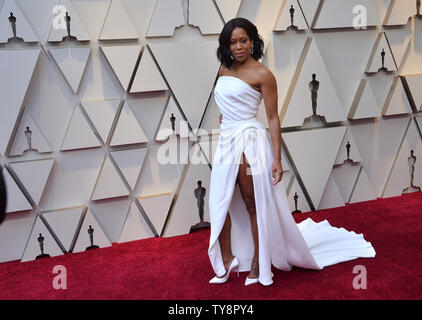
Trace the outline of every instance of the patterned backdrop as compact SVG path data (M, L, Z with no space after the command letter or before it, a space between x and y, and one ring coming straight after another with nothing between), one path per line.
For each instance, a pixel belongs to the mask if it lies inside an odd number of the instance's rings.
M422 17L417 15L417 0L4 0L0 0L0 163L8 191L7 217L0 227L0 262L15 260L30 261L43 254L52 256L157 236L168 237L187 234L200 219L195 190L200 179L205 190L204 220L209 221L208 198L213 155L219 135L219 111L212 94L220 65L216 56L219 34L225 22L235 17L244 17L255 23L265 43L265 54L262 61L276 76L278 88L278 107L282 129L282 163L285 171L282 182L288 196L290 209L303 212L342 206L346 204L401 195L406 192L419 191L422 184L422 149L421 142L422 114ZM258 119L268 127L263 100ZM316 98L317 114L313 116L312 90Z

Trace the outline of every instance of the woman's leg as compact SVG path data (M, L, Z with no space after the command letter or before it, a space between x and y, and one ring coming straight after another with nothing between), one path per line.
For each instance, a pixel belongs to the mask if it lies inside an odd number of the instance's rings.
M223 262L225 267L226 271L228 270L234 258L231 248L231 221L229 213L227 213L225 222L219 236L219 242L221 250Z
M241 194L244 201L247 209L249 213L251 221L251 229L254 242L254 252L251 267L251 271L248 277L252 279L254 278L258 278L259 274L258 256L259 252L258 237L258 232L254 192L253 179L250 170L250 166L244 154L243 155L243 163L240 164L239 169L238 180Z

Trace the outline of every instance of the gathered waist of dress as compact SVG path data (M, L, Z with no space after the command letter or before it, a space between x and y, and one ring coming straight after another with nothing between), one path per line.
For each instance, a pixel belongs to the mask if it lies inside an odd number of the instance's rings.
M247 127L264 128L264 126L258 120L255 116L249 119L243 119L237 120L225 119L223 116L222 122L220 128L220 130L229 129L238 129L243 127Z

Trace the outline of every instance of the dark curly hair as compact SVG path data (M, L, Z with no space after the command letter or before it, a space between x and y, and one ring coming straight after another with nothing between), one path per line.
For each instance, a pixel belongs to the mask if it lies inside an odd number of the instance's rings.
M220 34L219 39L219 46L217 50L217 56L222 65L223 65L227 68L231 68L233 61L231 58L230 43L231 36L232 32L236 27L243 28L246 32L253 43L253 52L252 57L258 61L263 55L264 42L261 36L259 35L257 27L251 22L245 18L238 17L230 20L224 26Z

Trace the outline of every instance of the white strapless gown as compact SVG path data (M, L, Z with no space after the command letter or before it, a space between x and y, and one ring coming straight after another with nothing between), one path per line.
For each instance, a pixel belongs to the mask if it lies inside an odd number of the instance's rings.
M271 266L288 272L294 266L309 269L320 270L327 266L362 257L375 257L375 251L370 242L366 242L362 234L331 226L327 220L317 223L309 218L298 224L294 221L288 203L285 190L281 182L273 186L271 169L273 161L273 152L270 136L266 129L256 118L259 106L262 98L261 94L241 79L231 76L220 76L214 90L215 100L223 116L217 148L214 156L210 184L209 206L211 230L208 254L214 271L219 278L226 273L223 262L218 238L224 224L228 211L232 222L231 240L233 253L240 261L239 271L250 271L254 248L249 215L239 189L236 183L240 161L243 151L251 167L257 216L259 252L259 282L264 285L273 284Z

